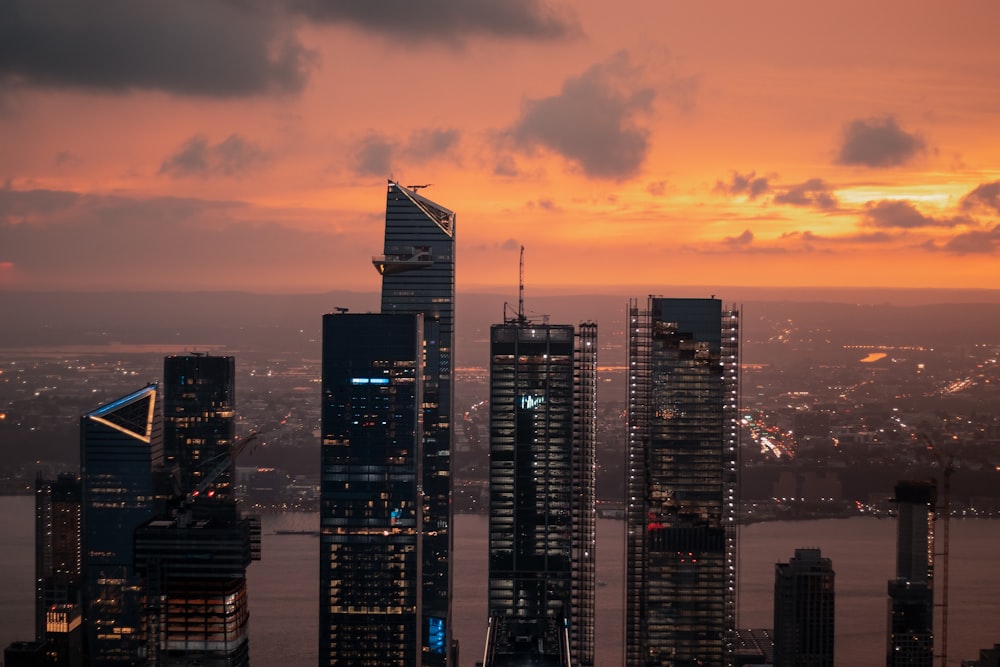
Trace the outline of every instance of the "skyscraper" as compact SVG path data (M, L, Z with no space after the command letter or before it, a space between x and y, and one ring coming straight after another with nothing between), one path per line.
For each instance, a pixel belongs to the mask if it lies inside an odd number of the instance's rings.
M422 404L423 317L419 314L338 314L323 316L323 334L321 430L322 446L320 569L319 665L333 667L417 667L431 649L443 653L445 636L440 617L431 616L429 626L420 603L424 559L426 498L421 492L423 457ZM430 648L421 640L429 635Z
M786 563L777 563L775 567L774 610L774 667L834 667L834 573L831 559L822 557L820 549L796 549L793 557Z
M235 435L235 361L233 357L194 353L165 357L163 387L164 445L165 464L167 468L177 467L181 492L186 494L196 487L213 466L229 454ZM225 497L231 492L231 470L221 473L206 491Z
M932 480L922 481L900 481L895 488L895 501L897 508L897 544L896 577L888 582L889 606L888 612L887 667L930 667L933 662L933 622L934 528L936 497L936 483Z
M155 508L154 469L161 464L163 455L159 397L157 385L150 385L85 414L81 419L81 472L82 496L81 535L86 641L90 667L134 664L146 652L141 630L142 583L134 569L133 538L135 529L153 515Z
M422 420L423 424L423 455L421 481L426 507L422 520L423 550L421 604L423 608L424 625L421 631L424 664L430 666L445 665L452 649L451 603L452 577L451 562L453 547L451 496L452 490L451 466L454 377L453 370L455 284L455 213L419 194L419 186L404 187L389 180L387 190L383 255L373 257L373 264L382 276L381 308L383 313L423 314L424 355Z
M738 453L739 355L738 312L715 299L673 299L651 296L644 310L631 301L628 319L628 444L626 590L626 667L706 665L717 667L732 664L732 634L735 628L736 544L736 484Z
M81 480L76 474L63 473L55 480L45 480L39 475L35 483L36 505L36 640L46 638L47 612L56 605L71 605L78 608L80 603L81 549L80 542Z
M583 323L577 333L572 326L531 323L519 315L517 319L491 326L490 384L489 630L484 665L548 664L578 667L594 665L594 581L596 526L594 492L597 326Z
M223 667L245 667L249 662L249 612L245 570L252 559L259 558L259 533L253 521L241 517L231 492L231 462L245 442L235 443L234 380L235 362L234 358L194 354L164 358L164 447L166 468L177 485L169 506L136 528L134 538L136 571L142 578L146 602L143 608L144 639L151 662L164 667L196 664Z

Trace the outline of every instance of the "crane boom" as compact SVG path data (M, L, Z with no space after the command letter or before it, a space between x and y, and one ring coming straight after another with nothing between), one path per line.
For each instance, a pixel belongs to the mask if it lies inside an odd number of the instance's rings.
M252 442L257 438L259 434L256 430L246 436L238 440L224 453L218 456L221 460L213 469L204 476L195 489L188 493L187 500L189 501L198 496L208 488L227 469L233 465L237 456Z

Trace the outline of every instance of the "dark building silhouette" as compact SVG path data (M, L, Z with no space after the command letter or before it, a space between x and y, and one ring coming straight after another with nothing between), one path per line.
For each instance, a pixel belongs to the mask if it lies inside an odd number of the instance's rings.
M35 542L36 566L36 592L35 619L36 639L46 638L47 614L51 608L69 606L80 608L81 562L80 525L81 503L81 480L76 474L63 473L55 480L45 480L39 475L35 483L36 515Z
M383 254L373 257L373 264L382 277L381 308L383 313L421 314L423 318L423 398L421 410L423 433L423 454L420 471L425 510L421 522L423 536L420 603L422 610L421 646L423 664L434 667L457 662L457 648L452 639L451 606L453 541L451 496L452 492L451 464L454 379L453 365L455 286L455 213L417 193L423 186L404 187L390 180L387 187Z
M930 667L933 663L934 634L933 625L934 526L936 499L936 483L932 480L922 481L901 481L896 485L894 502L897 508L897 544L896 577L888 582L888 630L886 663L888 667Z
M214 465L227 456L235 438L235 358L193 353L165 357L163 383L164 455L166 469L170 470L176 467L179 478L179 487L182 493L187 493L196 488ZM205 489L206 493L230 496L232 483L231 471L226 469Z
M424 439L422 429L424 331L421 314L337 314L323 316L323 337L321 429L322 447L320 568L319 664L326 666L414 667L421 664L431 648L444 654L446 638L443 617L425 616L421 601L427 495L421 493ZM425 648L424 637L433 645Z
M715 299L673 299L652 296L643 309L634 300L628 307L628 466L626 546L625 657L627 667L704 665L718 667L732 663L735 625L736 553L736 486L738 447L739 332L738 313Z
M774 667L834 667L835 596L835 575L830 558L823 558L819 549L796 549L794 556L786 563L777 563L775 567L773 640L774 642Z
M143 588L141 579L135 571L133 543L135 529L155 513L154 469L162 465L162 440L159 391L156 385L150 385L85 414L81 419L81 474L82 494L81 535L85 638L90 667L137 664L147 654L142 629Z
M519 315L517 319L491 327L490 384L489 626L485 665L550 664L580 667L594 664L594 581L596 510L594 505L597 329L595 324L582 324L577 333L573 326L531 323Z
M150 663L161 666L244 667L249 664L249 610L245 571L251 560L259 557L259 521L241 517L231 493L232 460L247 441L235 441L234 383L235 359L194 354L164 358L164 440L165 466L159 477L172 479L171 489L162 493L169 498L155 515L134 530L135 568L143 583L143 640Z

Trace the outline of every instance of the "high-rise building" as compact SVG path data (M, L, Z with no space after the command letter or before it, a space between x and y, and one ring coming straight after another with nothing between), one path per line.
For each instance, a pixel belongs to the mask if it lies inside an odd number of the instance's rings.
M626 667L701 665L719 667L732 664L735 619L736 553L736 486L738 455L739 345L738 312L715 299L679 299L650 297L644 310L631 301L628 319L628 471L626 507Z
M490 374L489 630L484 663L486 667L517 664L548 664L581 667L594 665L594 586L596 509L594 505L597 325L582 324L577 333L571 325L532 323L519 314L517 319L491 326Z
M136 572L142 577L144 595L143 618L144 643L151 663L165 667L195 664L216 667L244 667L249 664L249 611L245 571L251 560L259 558L259 524L241 516L231 492L231 461L248 440L234 442L234 358L193 354L165 357L163 383L165 472L171 475L177 488L170 490L171 502L153 517L136 528L134 536Z
M895 488L895 501L897 509L897 544L896 577L888 582L888 628L886 665L890 667L930 667L933 663L933 649L934 645L933 624L934 528L936 501L936 483L932 480L922 481L900 481Z
M834 604L835 600L834 583L835 576L831 559L822 557L820 549L796 549L793 557L786 563L776 563L775 568L774 605L774 667L834 667Z
M81 550L80 540L81 480L76 474L63 473L55 480L45 480L39 474L35 486L36 508L36 606L36 640L46 638L47 614L54 606L69 605L79 608L80 602Z
M229 455L235 436L235 361L233 357L192 353L165 357L163 384L164 451L165 465L169 471L176 466L181 493L185 494L196 488L208 472L219 462ZM225 470L213 482L205 492L226 497L231 493L231 471Z
M425 462L422 426L424 334L421 314L335 314L323 316L323 338L321 428L321 460L319 665L329 667L418 667L430 652L445 654L444 617L424 614L421 598L426 551L425 514L428 510L426 494L421 492Z
M455 284L455 248L456 214L418 193L419 186L404 187L389 180L387 190L383 255L373 257L373 264L382 276L381 307L383 313L421 314L423 318L424 352L422 421L423 425L423 455L421 481L426 507L422 518L423 550L421 603L424 621L421 636L424 665L438 666L457 661L457 650L452 641L451 605L453 536L451 495L452 491L451 463L454 378L453 367Z
M159 393L156 385L150 385L85 414L81 419L81 474L82 496L81 531L85 639L91 667L134 664L145 652L141 622L143 595L141 578L135 573L133 542L135 529L153 515L155 510L154 470L161 465L163 456Z

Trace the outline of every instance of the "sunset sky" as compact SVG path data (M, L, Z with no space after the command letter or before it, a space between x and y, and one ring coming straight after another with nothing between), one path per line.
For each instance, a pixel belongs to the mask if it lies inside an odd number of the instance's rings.
M0 4L0 289L149 289L281 291L374 290L380 285L370 257L382 251L385 180L431 185L420 193L457 212L459 290L515 285L519 245L526 246L526 280L536 288L678 285L1000 287L1000 2L993 0L874 2L870 0L725 2L481 0L175 0L149 3L131 0L3 0Z

